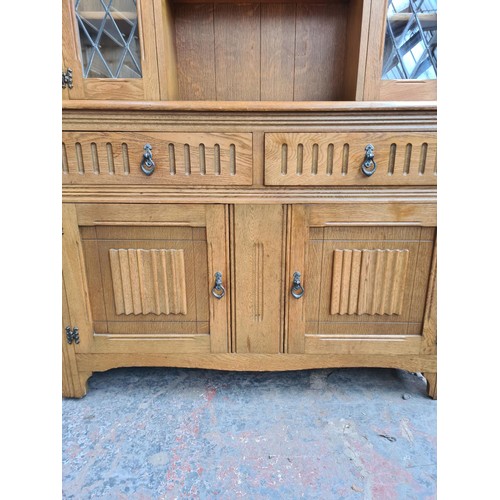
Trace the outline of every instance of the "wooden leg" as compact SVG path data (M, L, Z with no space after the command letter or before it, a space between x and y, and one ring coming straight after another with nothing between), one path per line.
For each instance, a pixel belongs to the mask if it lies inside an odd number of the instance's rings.
M427 390L428 394L432 399L436 400L437 398L437 373L431 373L425 372L427 373L423 373L423 374L427 381Z
M70 398L81 398L85 396L87 392L87 384L88 380L92 374L92 372L78 372L77 374L69 379L63 375L63 389L62 393L63 397Z

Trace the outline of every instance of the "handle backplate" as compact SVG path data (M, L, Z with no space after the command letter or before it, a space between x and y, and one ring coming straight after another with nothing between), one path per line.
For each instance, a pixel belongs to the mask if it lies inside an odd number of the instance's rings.
M305 291L302 285L301 284L301 275L299 272L295 272L293 276L293 283L291 289L291 294L294 298L298 299L302 297Z
M364 175L369 176L373 175L375 173L377 166L374 160L374 147L372 144L368 144L365 148L365 158L362 164L361 169Z
M222 284L222 273L216 271L215 276L215 284L212 290L212 295L217 299L222 299L223 296L224 298L225 293L225 289L223 285Z
M140 166L142 171L145 175L150 176L154 171L156 166L152 158L152 147L150 144L146 144L144 147L145 152L144 152L142 160Z

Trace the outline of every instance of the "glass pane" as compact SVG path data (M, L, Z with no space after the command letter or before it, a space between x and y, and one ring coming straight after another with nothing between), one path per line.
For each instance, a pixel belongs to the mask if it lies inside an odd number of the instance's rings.
M136 0L75 0L75 10L79 31L83 65L83 74L85 78L141 78L140 44L138 30L138 20Z
M437 79L437 0L389 0L388 5L386 35L385 40L382 79Z

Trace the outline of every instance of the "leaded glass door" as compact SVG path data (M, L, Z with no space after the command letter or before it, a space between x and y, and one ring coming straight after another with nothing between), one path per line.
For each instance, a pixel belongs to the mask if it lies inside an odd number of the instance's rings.
M63 0L63 70L70 67L73 80L72 87L66 94L72 99L157 100L160 98L155 27L153 20L156 0Z
M372 16L370 27L364 95L364 100L436 100L437 64L437 0L384 0L372 2Z

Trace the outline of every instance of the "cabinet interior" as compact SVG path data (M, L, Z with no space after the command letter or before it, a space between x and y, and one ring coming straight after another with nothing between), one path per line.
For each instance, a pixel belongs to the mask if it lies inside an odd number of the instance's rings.
M327 101L355 99L360 49L361 17L363 0L309 1L253 1L240 3L173 0L167 5L168 15L173 21L173 31L166 31L172 38L165 43L174 45L176 62L170 65L169 72L175 72L178 84L177 100L246 101Z

